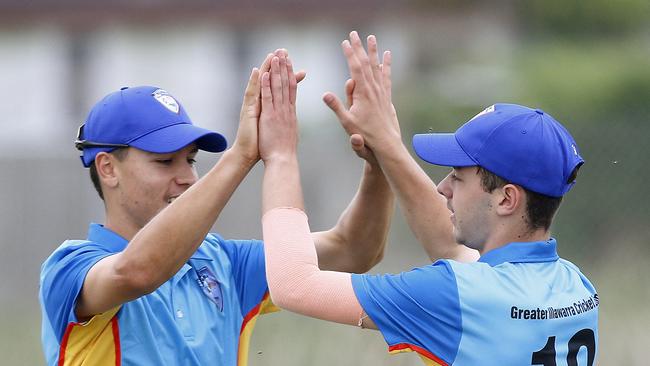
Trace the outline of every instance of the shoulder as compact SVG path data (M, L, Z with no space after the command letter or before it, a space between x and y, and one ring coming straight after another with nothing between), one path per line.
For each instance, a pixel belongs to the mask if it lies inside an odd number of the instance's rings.
M584 286L586 288L592 293L596 293L596 290L594 286L591 282L587 277L587 276L583 274L579 267L566 259L561 258L557 261L566 268L566 269L580 278L580 280Z
M495 271L496 267L493 267L486 263L480 262L474 262L468 263L464 262L460 262L453 260L440 260L437 262L444 262L453 273L457 277L472 277L489 276L496 272Z
M97 252L109 254L111 253L109 249L98 243L86 240L66 240L56 249L52 253L44 262L42 266L42 272L46 272L50 268L62 262L66 262L74 257L83 256L90 253L97 253Z
M433 291L423 291L423 289L435 287L438 291L447 291L453 294L456 294L456 271L452 260L439 260L432 264L414 268L412 270L396 274L384 274L380 275L360 274L352 274L352 282L356 293L374 293L378 292L391 293L411 293L419 297L424 296L433 295Z

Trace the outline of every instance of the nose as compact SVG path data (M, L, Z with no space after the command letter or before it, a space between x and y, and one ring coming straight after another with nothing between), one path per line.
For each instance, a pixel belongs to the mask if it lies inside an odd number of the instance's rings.
M175 181L178 185L185 186L190 186L194 184L198 179L198 175L194 166L190 164L181 164L181 166L177 169L176 174Z
M449 200L453 197L453 193L450 182L451 178L450 178L452 173L449 173L437 186L437 191L442 195L448 200Z

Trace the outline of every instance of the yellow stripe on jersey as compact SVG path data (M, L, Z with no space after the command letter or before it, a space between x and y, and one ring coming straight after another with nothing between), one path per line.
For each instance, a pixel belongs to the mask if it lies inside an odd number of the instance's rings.
M263 298L262 302L254 308L244 317L240 334L237 366L246 366L248 363L248 359L250 340L255 324L259 315L278 311L281 309L274 305L267 291Z
M59 366L88 366L92 365L102 366L106 365L117 366L121 365L121 354L119 336L119 330L116 314L120 308L120 305L102 314L96 315L86 322L82 323L69 323L65 333L61 342L61 347L59 353Z

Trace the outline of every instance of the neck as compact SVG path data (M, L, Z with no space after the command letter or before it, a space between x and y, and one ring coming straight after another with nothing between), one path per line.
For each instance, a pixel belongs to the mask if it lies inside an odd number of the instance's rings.
M134 224L132 221L125 219L124 215L120 215L112 213L107 208L105 212L106 214L106 219L104 225L107 228L129 241L134 237L141 228Z
M542 229L539 229L531 231L526 227L516 231L502 230L502 232L497 232L490 238L486 241L484 247L480 250L480 254L482 255L492 250L506 245L513 242L530 242L545 241L550 238L550 231Z

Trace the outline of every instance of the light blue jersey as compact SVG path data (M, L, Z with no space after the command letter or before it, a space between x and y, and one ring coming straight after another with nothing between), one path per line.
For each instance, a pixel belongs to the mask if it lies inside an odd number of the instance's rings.
M440 260L433 264L397 275L353 275L352 282L356 295L365 311L382 332L391 352L416 351L428 365L504 365L593 366L598 340L598 311L599 299L594 287L575 265L557 256L555 239L544 242L512 243L488 252L475 263L465 264L450 260Z
M40 296L42 311L42 341L48 365L242 365L246 363L249 337L258 314L274 310L268 296L262 243L258 241L229 241L210 233L195 253L174 276L153 292L98 315L86 322L80 323L74 313L77 298L89 269L102 258L122 251L128 243L125 239L100 225L91 224L87 241L65 241L45 262L42 266Z

